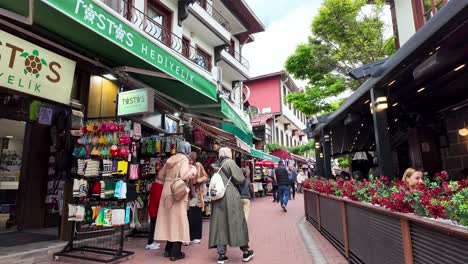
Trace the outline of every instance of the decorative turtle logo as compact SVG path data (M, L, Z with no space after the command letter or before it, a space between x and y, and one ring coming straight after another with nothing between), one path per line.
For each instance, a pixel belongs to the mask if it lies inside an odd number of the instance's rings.
M39 52L37 50L33 50L31 55L27 52L23 52L20 56L26 58L25 61L25 65L24 74L27 75L27 74L34 75L37 79L40 75L39 71L40 72L42 68L43 65L47 67L47 63L44 59L37 57L39 56Z

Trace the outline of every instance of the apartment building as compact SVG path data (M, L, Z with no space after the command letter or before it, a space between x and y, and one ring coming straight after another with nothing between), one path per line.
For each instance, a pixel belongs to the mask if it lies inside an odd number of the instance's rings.
M272 73L260 76L254 77L245 83L250 89L250 97L249 101L250 105L258 107L259 115L251 120L254 134L257 138L261 138L265 144L272 143L276 143L284 146L291 147L304 144L308 141L303 132L306 126L307 116L303 113L294 108L291 104L286 101L286 97L289 93L296 92L301 92L302 88L297 87L292 78L284 71Z
M244 1L213 0L100 0L131 22L136 26L169 48L194 66L198 72L210 78L226 91L231 91L236 82L248 80L249 76L249 61L242 56L242 47L253 41L252 34L264 31L264 26Z

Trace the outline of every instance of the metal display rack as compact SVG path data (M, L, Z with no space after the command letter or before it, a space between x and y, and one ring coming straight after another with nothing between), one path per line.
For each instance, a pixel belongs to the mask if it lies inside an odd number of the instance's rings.
M104 263L107 263L126 258L131 260L135 253L131 251L124 250L125 228L126 224L113 226L90 224L89 221L74 221L73 225L71 238L67 244L61 252L54 254L54 260L57 261L62 257L71 258ZM74 204L80 205L88 209L93 206L97 206L108 209L122 209L126 210L127 204L127 199L120 199L113 197L96 197L87 192L86 196L74 197ZM89 177L81 175L77 172L73 174L75 179L86 180L90 189L96 181L116 182L120 180L128 184L131 161L128 165L127 173L108 176L102 176L103 171L101 171L102 167L99 170L99 176ZM131 144L119 142L118 146L122 148L127 148L131 151ZM112 157L111 160L126 161L126 157ZM95 132L95 134L91 133L90 137L104 134L100 132ZM104 159L87 156L86 159L97 160ZM118 134L126 134L130 135L129 131L121 132L117 131ZM105 145L97 146L102 148L110 146L112 144ZM77 145L81 148L90 146ZM122 120L113 122L120 124ZM131 152L127 160L131 160ZM116 173L121 173L124 171L120 170Z

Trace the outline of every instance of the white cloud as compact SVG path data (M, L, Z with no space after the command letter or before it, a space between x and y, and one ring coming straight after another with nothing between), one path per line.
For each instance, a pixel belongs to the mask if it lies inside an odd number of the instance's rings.
M298 44L307 42L307 38L311 35L311 24L314 17L322 4L323 0L275 0L273 5L272 0L246 0L247 2L266 26L265 32L259 33L254 35L255 41L244 46L243 51L243 56L250 62L250 72L252 77L279 71L284 70L284 64L288 56L294 52ZM383 19L387 25L387 37L394 33L391 30L391 17L389 7L386 6ZM307 81L294 80L299 87L304 87ZM369 7L364 7L363 13L369 12Z
M307 38L311 33L311 25L313 17L317 14L321 1L307 1L310 3L300 5L291 10L287 15L277 20L273 20L269 25L264 32L254 35L255 41L244 46L243 51L243 56L249 60L251 68L250 67L251 76L256 76L278 71L284 69L284 64L288 56L294 52L298 44L307 42ZM299 81L295 82L300 86L302 86L306 83Z

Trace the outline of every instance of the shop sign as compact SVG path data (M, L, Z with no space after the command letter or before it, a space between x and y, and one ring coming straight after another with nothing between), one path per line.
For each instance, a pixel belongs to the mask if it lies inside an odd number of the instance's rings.
M117 104L118 111L118 116L130 115L139 114L150 113L154 111L154 94L151 88L145 88L143 89L134 90L118 93L118 106Z
M29 42L10 34L0 30L0 86L36 96L68 105L70 100L76 62L58 55Z
M182 82L215 101L217 100L216 86L205 78L194 71L147 38L146 34L141 31L137 26L132 24L121 16L116 16L103 8L104 3L96 3L91 0L42 0L42 1L63 13L117 45Z

